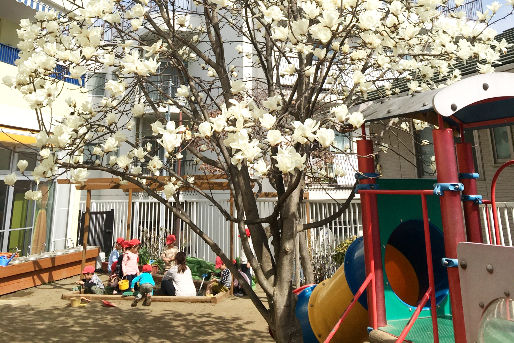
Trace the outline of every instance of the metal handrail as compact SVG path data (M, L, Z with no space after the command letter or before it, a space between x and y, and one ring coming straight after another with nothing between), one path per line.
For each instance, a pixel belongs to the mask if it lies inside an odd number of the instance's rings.
M85 75L80 80L68 77L71 75L67 67L58 64L55 68L53 73L49 75L54 79L62 80L65 82L79 86L84 87L85 83ZM4 44L0 43L0 62L16 66L15 61L19 58L19 54L20 50L14 47Z

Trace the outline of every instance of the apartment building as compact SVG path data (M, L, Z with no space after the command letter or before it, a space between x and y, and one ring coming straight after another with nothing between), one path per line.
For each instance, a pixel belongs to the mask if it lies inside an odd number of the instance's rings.
M67 224L76 221L73 217L73 212L67 210L78 206L78 193L69 186L43 180L37 183L31 173L36 168L38 149L34 145L39 127L35 113L19 92L0 83L0 181L13 172L18 179L13 188L0 182L0 251L12 251L17 248L25 255L66 248L67 243ZM16 0L2 0L0 4L0 80L8 77L15 78L17 73L16 61L19 52L17 31L21 19L30 18L38 11L60 10L58 5L52 1ZM89 97L83 87L83 80L67 78L67 71L57 65L55 77L62 80L63 90L62 97L53 105L53 114L58 115L65 106L65 99L70 96L79 99ZM41 190L44 197L38 201L28 200L23 196L27 190ZM23 176L18 169L17 164L19 160L26 160L28 165ZM50 115L47 111L44 115Z

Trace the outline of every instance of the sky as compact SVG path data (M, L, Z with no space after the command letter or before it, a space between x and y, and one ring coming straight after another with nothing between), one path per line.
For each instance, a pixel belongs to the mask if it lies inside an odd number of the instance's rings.
M496 16L498 18L502 17L509 13L512 9L511 5L507 4L505 0L482 0L482 3L484 11L487 10L487 5L491 4L492 2L497 1L502 5ZM512 15L507 18L497 23L492 26L498 33L500 33L507 29L514 27L514 15Z

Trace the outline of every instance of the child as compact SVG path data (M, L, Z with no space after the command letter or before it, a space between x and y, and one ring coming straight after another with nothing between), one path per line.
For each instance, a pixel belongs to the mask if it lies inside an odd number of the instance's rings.
M131 283L131 291L134 292L134 288L137 282L139 282L139 293L137 297L136 297L131 305L132 307L136 307L140 299L144 297L143 306L151 306L151 297L153 293L153 287L156 285L151 274L152 268L149 264L143 266L141 274L133 279Z
M178 248L174 246L176 239L175 235L170 234L166 238L166 247L161 255L162 260L165 262L165 270L169 270L172 266L176 265L175 258L175 257L178 252Z
M104 286L102 282L96 274L93 266L87 266L83 269L82 274L84 275L84 279L75 282L80 285L84 288L84 294L104 294Z
M222 292L227 292L231 288L232 278L230 271L223 262L218 255L216 258L216 268L221 270L220 279L218 280L213 280L207 287L206 292L206 296L215 295Z
M118 261L119 255L120 257L120 252L118 251L122 250L122 245L124 241L124 238L120 238L122 237L118 238L117 239L113 250L110 254L108 262L108 271L110 274L113 270L112 266L114 262Z
M114 261L111 267L111 273L109 276L109 285L113 290L112 294L115 295L118 293L118 286L120 278L116 272L116 269L118 261L116 261L118 260Z
M139 239L134 239L129 241L130 248L128 248L123 257L122 266L123 277L129 281L129 283L139 274L138 263L138 250L140 243Z

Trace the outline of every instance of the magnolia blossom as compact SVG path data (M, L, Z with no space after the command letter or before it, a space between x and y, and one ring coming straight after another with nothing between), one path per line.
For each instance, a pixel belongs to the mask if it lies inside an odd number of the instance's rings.
M28 190L30 191L26 191L24 197L25 199L30 200L36 201L41 199L42 197L42 192L40 191L36 191Z
M17 179L17 178L14 172L10 174L6 175L4 179L4 183L9 186L13 186L15 183Z
M177 89L176 94L179 97L188 97L190 93L189 88L188 86L182 85Z
M28 166L28 162L25 160L19 160L17 164L17 166L21 173L23 173L25 171Z
M212 134L212 127L211 123L207 122L203 122L198 126L199 135L203 137L210 137Z
M179 189L181 185L179 182L175 183L175 178L171 178L170 182L169 182L165 185L163 189L163 193L166 199L170 200L173 196Z
M158 175L160 170L163 166L163 164L161 160L160 160L158 156L154 156L150 161L148 164L148 168L156 175Z
M265 176L267 173L269 168L266 163L262 158L252 165L252 166L256 173L261 176Z
M283 138L281 132L278 130L269 130L267 134L267 139L269 143L271 146L275 146L279 144L283 141Z
M119 156L116 161L117 164L120 169L126 169L132 161L133 160L126 155L121 155L123 156Z
M348 123L352 125L353 125L353 127L357 128L361 127L364 122L364 118L362 113L358 112L353 112L348 118Z
M239 80L235 81L231 81L230 83L231 87L231 91L233 94L237 94L244 91L245 89L245 85L243 81Z
M346 105L342 104L343 105L340 105L331 109L331 113L334 114L335 117L338 122L344 122L347 118L348 113L348 109Z
M331 146L335 138L335 133L333 129L320 128L317 132L316 138L321 145L326 148Z
M268 130L272 128L276 121L276 117L268 113L266 113L262 116L263 117L259 119L262 126L263 127Z
M319 123L312 119L310 118L305 120L305 123L303 123L296 121L293 124L295 128L294 132L292 136L293 140L299 143L304 144L308 141L313 141L316 137L314 133L319 127Z
M78 169L73 169L71 172L71 178L72 182L77 183L83 183L88 180L87 179L88 173L87 169L83 168L76 168Z
M284 149L279 146L277 155L272 157L276 160L277 166L281 172L286 173L292 173L296 169L303 170L305 167L306 155L301 155L292 147L290 146Z

